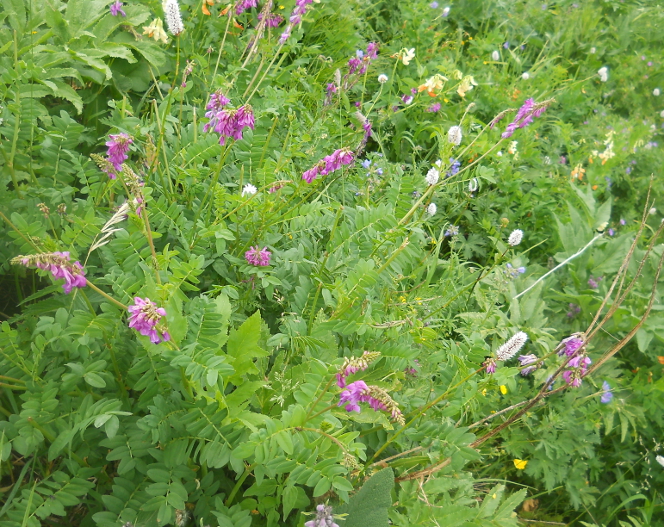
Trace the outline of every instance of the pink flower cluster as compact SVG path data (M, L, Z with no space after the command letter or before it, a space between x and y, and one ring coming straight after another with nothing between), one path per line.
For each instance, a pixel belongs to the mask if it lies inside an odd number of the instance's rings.
M239 108L234 110L225 108L231 101L220 92L215 92L210 97L210 101L206 108L208 110L205 115L210 121L204 125L204 131L208 131L212 129L220 134L220 145L225 144L226 138L232 138L236 140L242 140L243 130L247 127L254 129L255 120L253 111L250 105L244 105Z
M281 15L274 13L268 13L266 23L268 27L274 28L278 27L278 25L282 23L284 19ZM263 14L262 12L258 14L258 20L263 20Z
M572 358L567 364L571 369L565 371L562 375L563 378L567 384L573 387L579 387L582 383L582 378L587 374L587 368L592 362L590 358L584 355L580 355Z
M579 387L582 382L582 378L587 374L587 368L591 363L591 359L582 352L580 352L585 343L582 339L575 336L571 336L561 341L562 346L558 353L560 356L565 355L568 357L572 357L566 365L571 368L562 373L563 378L567 384L573 387Z
M381 389L375 386L368 387L365 382L360 380L349 384L340 394L340 400L337 406L343 406L347 412L355 412L359 413L361 410L359 403L363 402L369 404L373 410L377 411L381 410L390 412L392 418L403 424L403 416L396 403Z
M319 176L324 176L342 167L342 166L351 164L354 160L354 154L347 147L342 149L339 149L324 158L318 163L308 170L304 172L302 178L308 183L310 183Z
M63 289L65 294L69 294L74 287L81 288L85 287L87 283L85 276L85 271L79 261L71 262L70 253L66 251L64 252L57 252L27 256L20 256L12 260L12 263L19 263L27 267L33 265L40 269L50 272L55 279L64 279Z
M290 36L292 31L295 26L301 23L302 19L307 10L307 5L311 4L314 0L296 0L296 5L292 12L289 20L289 24L286 29L282 34L279 41L281 45L286 42Z
M518 111L512 123L508 124L504 133L500 136L505 139L511 137L517 128L523 128L532 123L534 117L539 117L547 109L548 105L546 104L539 104L535 103L534 99L530 98L529 97ZM495 124L495 121L492 126Z
M157 304L153 302L148 298L143 299L139 297L134 297L134 304L128 307L128 311L131 313L128 326L138 331L141 335L148 336L153 344L157 344L163 341L170 341L170 336L166 329L159 324L161 318L166 315L165 309L157 307Z
M245 258L249 264L256 266L261 266L261 267L270 265L271 253L265 246L262 250L259 250L258 246L254 247L252 246L245 254Z
M235 11L236 15L238 15L242 13L246 10L257 6L258 4L258 0L241 0L236 4Z
M367 46L366 52L357 49L356 56L348 60L348 72L344 77L344 81L343 85L346 90L350 89L357 81L359 76L365 73L373 60L378 57L379 44L375 42L370 42ZM352 80L348 80L354 75L355 75Z
M110 179L117 179L117 172L121 172L123 162L129 157L125 154L128 152L130 146L133 142L132 138L128 135L124 133L119 133L121 134L109 135L110 140L106 142L108 160L113 167L114 171L109 168L107 172Z

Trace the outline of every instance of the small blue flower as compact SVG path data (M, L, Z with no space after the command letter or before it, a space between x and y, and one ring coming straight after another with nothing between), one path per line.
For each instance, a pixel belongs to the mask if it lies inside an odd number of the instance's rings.
M503 48L505 49L509 49L510 46L508 41L506 41L505 43L504 41Z
M439 7L439 6L438 2L434 1L429 4L430 8L435 9Z
M377 174L379 175L383 175L383 169L381 168L377 168L376 171Z
M356 49L356 54L357 58L358 58L362 59L364 55L364 51L359 49L357 51Z
M606 381L604 381L602 387L604 391L600 399L601 403L606 404L610 403L613 398L613 393L612 395L610 384Z
M362 167L366 169L367 169L371 166L372 162L370 159L365 159L362 163Z

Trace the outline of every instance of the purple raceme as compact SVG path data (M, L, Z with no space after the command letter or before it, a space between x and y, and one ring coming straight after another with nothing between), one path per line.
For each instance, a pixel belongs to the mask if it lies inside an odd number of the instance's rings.
M358 412L362 411L358 403L362 402L367 403L376 411L383 410L389 412L394 420L400 424L405 424L403 415L397 404L389 395L386 391L376 386L367 386L364 381L356 381L347 385L340 395L340 400L337 406L343 406L347 412Z
M167 315L164 308L158 308L156 303L153 302L148 298L143 299L139 297L134 297L134 304L128 307L130 314L128 326L138 331L141 335L148 336L151 342L156 344L170 340L170 336L165 327L159 323L161 318Z
M434 103L430 106L425 110L430 113L435 113L439 112L441 108L441 104L439 103Z
M267 15L266 26L273 28L279 27L277 26L282 23L284 19L281 15L274 13L270 13ZM258 21L263 20L263 14L262 12L258 14Z
M211 129L220 134L219 144L224 145L227 138L232 138L236 140L241 140L243 136L243 132L244 128L254 129L255 121L252 107L246 104L234 110L226 107L231 101L219 91L210 95L210 101L206 107L207 111L204 116L211 120L203 126L205 133Z
M579 387L582 383L582 378L586 375L588 367L592 362L590 358L584 355L577 355L570 360L566 365L571 368L563 372L562 377L569 386L574 387Z
M357 49L356 56L348 60L348 72L343 79L343 86L345 90L352 88L358 81L360 76L366 73L373 60L377 58L379 49L379 44L375 42L370 42L367 46L366 52Z
M377 359L380 355L380 352L375 352L365 351L361 357L357 358L353 357L344 359L344 362L336 375L337 385L341 388L346 388L346 378L351 375L359 371L363 371L367 369L370 363Z
M117 179L117 172L121 172L123 162L128 158L127 153L131 144L133 143L133 139L128 134L120 133L121 134L109 135L110 140L106 142L108 160L115 170L109 170L107 173L110 179Z
M540 367L541 367L542 363L538 363L538 359L536 355L532 354L526 355L521 355L517 358L520 362L520 366L525 367L520 371L521 375L526 376L535 371Z
M125 12L122 8L123 6L123 2L116 0L114 3L109 6L110 11L111 15L117 17L120 13L123 17L127 16Z
M584 342L582 339L575 336L571 336L562 340L559 346L560 350L558 351L558 355L574 356L577 352L580 349L584 346Z
M270 265L271 253L265 246L262 250L259 250L258 246L254 247L252 246L245 254L245 258L249 264L256 266L264 267Z
M500 136L504 139L511 137L516 129L525 127L532 123L534 118L540 116L548 107L551 104L552 100L548 100L541 103L536 103L533 98L528 98L518 111L513 121L507 126L505 132ZM491 123L492 128L507 112L501 112Z
M589 287L592 289L598 289L599 287L599 282L604 278L602 277L595 277L591 275L587 282Z
M79 261L71 262L70 253L66 251L62 252L44 253L35 255L21 256L16 257L11 260L11 264L19 264L26 267L35 266L40 269L48 271L56 279L64 279L63 289L65 294L69 294L74 287L78 288L82 288L87 285L87 281L85 277L85 271Z
M310 169L304 172L302 178L308 183L310 183L319 176L324 176L342 167L342 166L351 164L354 160L354 153L347 148L339 149L324 158Z
M289 23L285 30L280 37L279 44L284 44L288 39L291 35L292 31L294 27L301 23L303 17L307 10L307 5L310 5L314 0L296 0L296 4L293 10L289 19Z
M236 4L235 11L235 15L239 15L248 9L253 8L258 6L258 0L241 0Z

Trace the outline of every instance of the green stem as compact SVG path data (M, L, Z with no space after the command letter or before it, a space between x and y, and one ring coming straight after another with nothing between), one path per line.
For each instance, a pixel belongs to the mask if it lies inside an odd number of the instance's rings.
M329 389L334 381L335 377L333 376L332 376L317 399L316 400L312 405L308 411L305 419L305 423L309 418L309 416L314 410L325 394Z
M104 297L108 300L115 304L119 307L126 311L128 310L128 306L127 306L113 298L109 295L96 286L88 280L86 285Z
M40 248L31 240L24 235L0 210L0 215L11 228L22 238L35 249L38 253L42 252Z
M233 501L241 486L249 475L254 469L258 464L254 463L249 466L245 468L245 470L240 478L239 478L228 497L225 504L229 508Z

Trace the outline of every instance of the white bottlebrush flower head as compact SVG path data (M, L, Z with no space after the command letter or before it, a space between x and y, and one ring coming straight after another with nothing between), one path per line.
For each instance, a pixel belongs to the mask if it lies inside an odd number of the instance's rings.
M530 77L530 76L529 72L524 72L522 75L522 79L524 80L528 80Z
M498 50L494 50L491 55L492 60L494 61L498 61L500 58L500 54Z
M438 182L440 174L439 170L435 168L431 168L428 172L425 179L426 179L427 184L431 186L436 184Z
M241 196L249 195L253 195L257 193L257 189L254 185L250 184L246 184L243 188Z
M664 118L664 111L663 109L660 113L660 117Z
M435 215L437 211L437 207L435 203L431 203L427 208L426 210L427 212L430 216L434 216Z
M659 455L655 458L658 463L664 467L664 457L660 455Z
M469 181L469 183L468 188L471 193L473 193L478 190L479 185L478 180L477 178L474 178Z
M165 18L169 31L172 35L177 36L183 32L184 28L180 11L180 7L177 0L163 0L163 7Z
M448 142L455 145L460 145L463 136L461 127L455 125L450 128L448 132Z
M512 232L508 239L508 244L511 246L515 246L520 244L522 240L523 236L523 231L518 229L513 231Z
M501 361L507 361L517 354L525 344L528 339L528 335L523 331L517 333L505 343L501 346L500 346L496 352L497 359Z
M655 96L659 96L661 93L660 89L659 88L655 88L653 91L653 95Z
M447 17L449 14L451 9L448 5L448 7L445 7L442 11L442 15L443 17Z
M591 47L590 50L590 54L594 54L596 53L596 49L595 47Z
M607 82L608 78L608 68L606 67L601 67L597 72L600 78L601 83L602 82Z
M386 83L388 80L388 76L384 74L380 74L378 77L378 82L382 84Z

